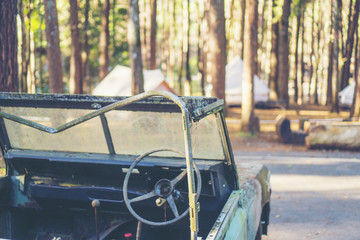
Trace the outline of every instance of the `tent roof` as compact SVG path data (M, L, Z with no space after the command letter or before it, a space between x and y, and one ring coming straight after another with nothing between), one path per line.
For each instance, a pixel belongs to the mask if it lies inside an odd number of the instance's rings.
M354 92L355 88L355 82L352 82L341 91L339 93L339 100L340 104L345 105L352 105L353 101Z
M131 96L131 68L123 66L117 65L97 86L93 91L93 95L116 96ZM166 82L166 79L159 68L154 70L143 70L144 76L144 90L147 91L156 89L160 86L162 90L167 90L173 92Z
M237 56L229 62L226 66L226 92L227 102L231 104L239 104L241 103L242 93L242 83L243 61ZM255 102L264 101L268 100L269 89L266 83L260 79L256 74L254 77L254 98ZM232 101L236 101L234 102L232 103Z

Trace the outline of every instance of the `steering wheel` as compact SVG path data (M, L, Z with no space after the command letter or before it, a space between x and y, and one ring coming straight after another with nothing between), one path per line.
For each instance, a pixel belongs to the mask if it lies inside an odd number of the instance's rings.
M156 149L148 152L140 156L135 160L127 171L123 185L123 195L125 203L128 209L133 216L140 221L146 224L154 226L163 226L175 223L185 217L189 212L189 208L181 214L179 214L176 206L174 198L172 194L174 191L175 187L180 180L182 180L187 173L187 168L172 180L164 179L160 179L155 185L154 190L141 196L136 197L132 199L128 199L128 184L130 176L133 170L138 163L151 154L159 152L168 151L177 153L185 158L185 155L181 152L175 149L169 148L165 149ZM133 209L131 205L132 203L142 201L153 197L159 197L165 199L165 197L175 217L168 221L164 221L160 222L150 221L138 215ZM196 173L197 181L196 201L198 200L201 190L201 177L200 172L197 167L194 161L192 161Z

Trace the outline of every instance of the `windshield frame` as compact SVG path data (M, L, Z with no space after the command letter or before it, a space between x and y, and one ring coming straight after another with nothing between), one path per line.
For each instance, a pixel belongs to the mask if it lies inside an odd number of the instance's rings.
M181 112L185 146L186 164L188 183L191 239L197 239L198 226L198 216L199 206L196 197L195 183L194 176L191 136L191 128L192 122L198 121L211 114L216 114L221 132L223 147L229 153L225 153L229 165L234 166L229 147L229 141L223 113L224 101L213 98L197 98L193 97L185 98L180 98L169 92L158 91L154 90L136 95L131 97L122 97L115 99L79 95L73 98L69 95L38 95L22 94L0 93L0 106L18 106L21 104L31 106L54 107L54 105L50 106L48 101L52 100L61 106L60 102L67 103L74 103L68 105L71 109L82 103L88 103L87 108L93 109L97 109L81 117L61 125L55 128L50 127L1 111L0 112L0 125L2 132L0 141L3 154L7 152L11 147L4 122L4 118L39 130L51 134L59 133L96 117L100 117L108 148L110 154L115 154L115 152L105 114L106 113L115 109L137 106L138 110L145 107L149 111L168 111ZM103 107L101 103L105 103ZM100 103L94 100L100 101Z

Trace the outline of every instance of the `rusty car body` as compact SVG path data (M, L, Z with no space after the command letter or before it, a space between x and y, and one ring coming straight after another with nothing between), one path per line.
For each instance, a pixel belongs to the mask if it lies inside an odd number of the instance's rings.
M54 94L40 95L0 93L0 141L6 172L0 179L0 238L13 239L194 239L260 239L262 233L266 235L269 222L270 204L270 174L266 167L250 163L235 163L223 111L223 100L203 97L178 97L168 92L150 91L131 97L110 97Z

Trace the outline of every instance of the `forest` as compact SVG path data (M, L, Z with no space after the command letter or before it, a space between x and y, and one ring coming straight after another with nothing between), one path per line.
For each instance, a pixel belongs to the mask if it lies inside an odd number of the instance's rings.
M360 111L360 79L359 66L360 52L358 20L359 16L360 0L250 0L200 0L196 1L184 0L71 0L67 1L45 0L9 0L0 2L1 91L12 91L30 93L55 93L90 94L108 73L118 65L132 67L132 94L144 91L142 69L160 69L166 78L170 87L180 95L210 95L225 99L226 71L226 64L238 56L243 60L243 112L249 112L247 119L251 120L254 103L253 75L257 75L269 88L269 101L281 101L291 105L311 104L328 106L331 111L340 111L339 92L350 84L355 89L351 106L351 117L358 118Z

